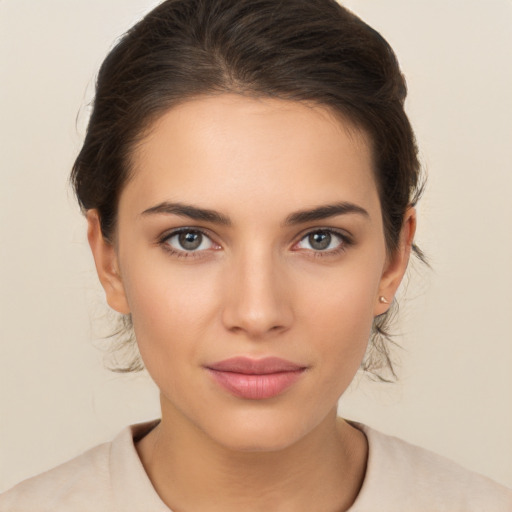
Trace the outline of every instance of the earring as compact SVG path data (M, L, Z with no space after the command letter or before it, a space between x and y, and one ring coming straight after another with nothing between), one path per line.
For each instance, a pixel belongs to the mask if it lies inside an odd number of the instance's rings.
M389 304L389 302L384 296L380 296L379 298L379 302L385 304Z

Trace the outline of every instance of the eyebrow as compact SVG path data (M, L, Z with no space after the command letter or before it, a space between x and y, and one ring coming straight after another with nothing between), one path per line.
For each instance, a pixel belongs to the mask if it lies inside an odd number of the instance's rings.
M201 221L228 226L232 225L230 218L214 210L202 208L182 203L167 202L166 201L145 210L140 214L143 216L154 214L162 214L175 215ZM363 208L355 204L348 202L341 202L333 204L324 205L310 209L302 210L293 213L286 217L283 225L290 226L321 220L340 215L351 214L358 214L363 216L369 218L368 212Z
M226 216L214 210L202 208L181 203L163 202L144 211L140 214L144 216L152 214L168 214L191 218L195 220L204 221L227 226L231 226L232 224L231 220Z
M312 209L299 211L291 214L285 219L285 225L295 225L315 221L321 220L335 216L347 214L358 214L368 218L370 217L368 212L363 208L355 204L348 202L340 202L333 204L321 206Z

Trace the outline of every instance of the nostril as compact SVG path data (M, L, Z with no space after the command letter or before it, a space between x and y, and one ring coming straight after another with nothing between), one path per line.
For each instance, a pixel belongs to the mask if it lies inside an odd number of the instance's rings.
M240 257L231 269L235 271L229 275L230 284L223 299L222 309L222 320L226 329L234 334L244 332L249 338L262 338L270 334L275 335L289 328L293 317L292 312L292 303L293 297L290 296L290 286L286 279L286 273L277 273L277 267L274 261L266 253L261 257L261 251L249 252L244 252L245 257Z
M269 310L251 311L245 310L240 303L238 306L226 307L223 314L223 322L225 326L230 332L239 334L242 333L251 338L261 338L272 334L274 335L287 329L290 324L290 315L285 312L282 308L278 309L273 308Z

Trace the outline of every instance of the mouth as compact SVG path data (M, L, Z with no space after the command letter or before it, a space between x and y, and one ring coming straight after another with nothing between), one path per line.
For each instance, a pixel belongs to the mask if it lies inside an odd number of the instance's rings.
M298 381L307 367L298 365L292 362L275 357L269 357L261 359L254 359L246 357L235 357L206 366L214 381L236 397L254 400L263 400L279 395Z

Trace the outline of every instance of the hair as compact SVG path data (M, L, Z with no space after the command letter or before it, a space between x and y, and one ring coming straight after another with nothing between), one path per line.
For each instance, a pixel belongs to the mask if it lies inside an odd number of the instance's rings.
M381 206L387 251L391 253L397 249L406 209L420 198L422 183L414 134L404 109L407 88L393 50L380 34L334 0L166 0L125 33L103 62L97 78L96 93L84 143L72 169L71 179L82 211L98 209L103 237L111 243L115 238L118 201L123 188L129 180L134 149L158 117L174 106L199 96L233 93L255 97L268 97L325 106L366 133L372 144L375 177ZM361 368L385 381L379 370L387 370L396 378L390 358L388 324L394 308L375 319L369 349ZM125 333L134 342L129 316L122 319L123 328L115 334ZM121 371L140 370L143 366L138 355ZM417 256L424 261L421 251L414 245Z

